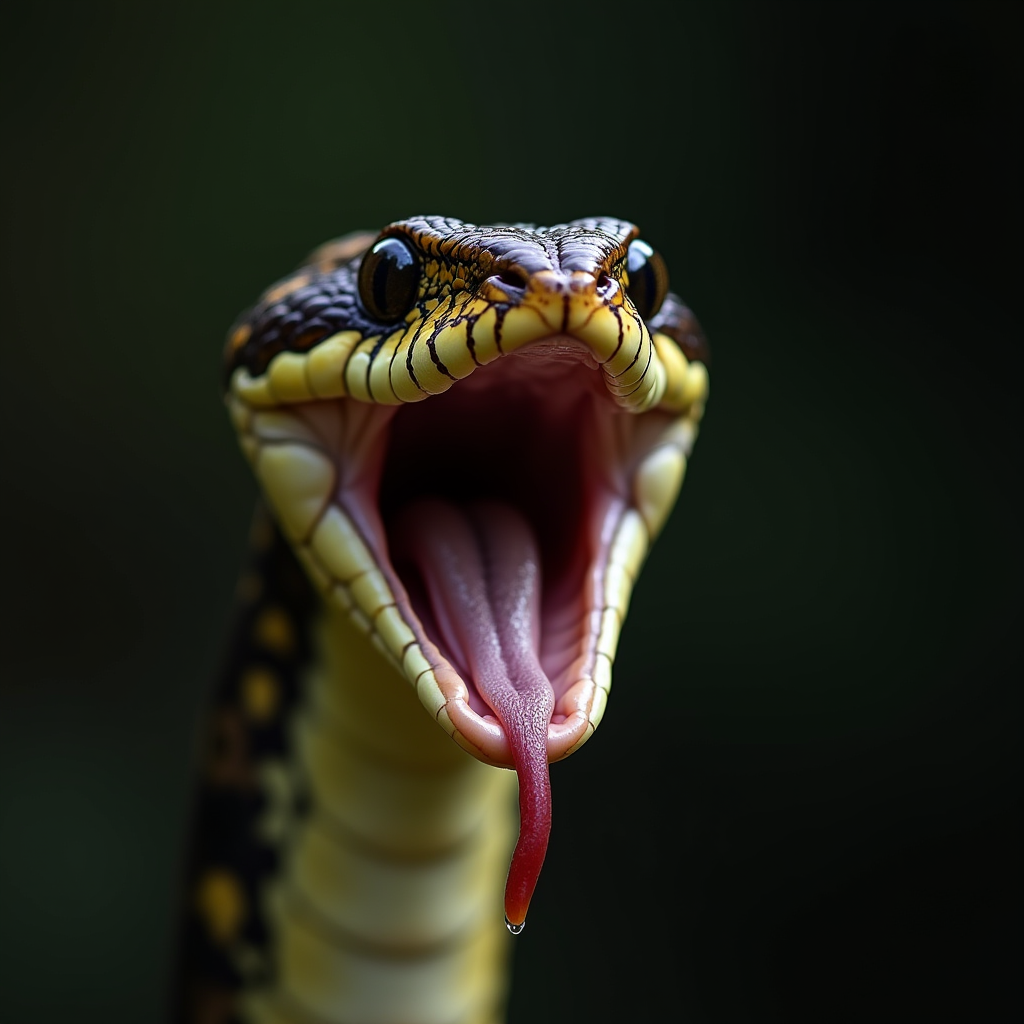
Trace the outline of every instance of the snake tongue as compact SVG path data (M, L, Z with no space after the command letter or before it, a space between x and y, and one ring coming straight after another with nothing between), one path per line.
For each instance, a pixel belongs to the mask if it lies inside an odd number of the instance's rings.
M418 500L402 512L391 537L393 545L419 569L441 639L452 657L469 673L479 695L493 711L508 737L519 782L520 831L506 883L505 914L510 931L520 932L545 857L551 825L551 799L547 749L548 726L554 706L554 690L539 661L541 582L541 562L537 537L523 516L509 505L492 501L460 506L432 498Z

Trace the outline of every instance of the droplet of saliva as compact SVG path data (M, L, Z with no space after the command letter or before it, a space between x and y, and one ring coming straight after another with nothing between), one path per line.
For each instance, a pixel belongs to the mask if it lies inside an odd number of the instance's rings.
M512 935L518 935L525 929L525 919L523 922L516 924L512 923L506 916L505 921L507 928Z

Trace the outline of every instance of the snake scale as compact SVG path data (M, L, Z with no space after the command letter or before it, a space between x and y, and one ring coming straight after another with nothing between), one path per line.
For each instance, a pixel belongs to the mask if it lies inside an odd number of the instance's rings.
M239 583L239 610L200 750L200 782L186 867L173 1020L190 1024L460 1024L503 1020L513 935L522 929L548 844L552 816L548 764L569 755L590 737L604 714L619 633L641 564L675 502L708 396L707 346L693 315L669 288L665 263L631 223L596 217L545 228L519 224L480 226L426 215L330 241L265 293L228 334L224 379L227 408L262 492L251 532L252 562Z

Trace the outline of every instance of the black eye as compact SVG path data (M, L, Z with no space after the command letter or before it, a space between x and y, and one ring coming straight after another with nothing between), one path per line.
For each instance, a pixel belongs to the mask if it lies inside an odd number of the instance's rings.
M411 308L416 298L419 279L419 267L416 255L407 243L396 237L387 237L376 242L364 257L360 267L358 280L360 300L367 313L374 319L386 323L398 320Z
M668 274L666 266L660 255L647 242L637 239L630 243L627 253L627 270L629 282L627 292L642 319L648 320L658 312L668 292Z

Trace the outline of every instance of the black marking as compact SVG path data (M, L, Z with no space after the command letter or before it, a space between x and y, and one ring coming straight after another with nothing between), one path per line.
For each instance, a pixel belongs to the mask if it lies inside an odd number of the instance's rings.
M430 394L420 383L417 378L412 363L415 345L419 335L418 331L411 340L407 350L406 365L407 372L410 378L417 389L426 395Z
M365 383L367 394L376 401L371 384L371 374L377 357L386 343L398 333L403 332L403 326L401 325L380 336L369 355L366 372ZM352 349L346 361L346 373L348 361L357 348L357 343ZM389 383L390 381L390 363L389 365Z
M635 385L630 391L621 393L621 397L627 397L635 393L639 390L647 376L650 368L650 363L653 356L653 343L647 346L648 350L648 357L647 362L641 374L638 378ZM631 365L636 364L636 358ZM624 369L623 373L627 372Z
M457 378L451 373L436 352L436 342L438 337L452 324L451 311L455 303L455 294L450 294L443 302L438 304L433 311L434 323L426 343L431 359L438 370L454 382ZM417 329L414 338L418 340L427 322L425 316L421 327Z
M621 318L621 308L613 305L610 309L616 319L618 330L618 336L616 346L612 353L605 359L601 365L605 366L615 358L620 350L624 339L624 330Z
M426 342L431 358L434 364L439 371L453 381L457 380L449 371L446 366L436 352L436 341L441 329L440 327L433 332Z
M392 391L397 396L397 392L395 392L394 379L394 369L395 361L398 356L401 349L401 343L395 347L395 348L391 355L388 366L388 381Z
M473 334L473 330L478 319L478 315L467 315L465 319L467 324L467 346L472 359L474 363L478 367L482 365L478 359L476 353L476 342Z
M643 326L641 323L640 328L640 336L637 350L629 364L618 373L612 376L613 380L617 379L629 371L636 363L639 357L641 349L643 345ZM616 350L616 354L621 347L625 333L622 318L621 307L612 307L619 327L619 340ZM614 357L615 353L613 353L609 360Z
M496 314L494 331L495 335L495 343L499 354L504 355L502 340L502 329L504 320L510 308L507 304L498 303L495 307Z
M203 741L197 753L200 786L193 812L192 837L182 874L180 931L172 1017L176 1024L193 1024L201 1000L240 991L247 983L228 953L211 940L195 904L197 882L210 869L222 869L236 879L245 897L247 912L238 940L262 953L273 966L273 939L260 911L260 893L279 868L277 851L259 835L257 827L268 806L268 796L259 786L261 764L292 759L288 724L301 700L299 678L312 650L306 626L316 602L312 588L281 534L274 527L272 543L263 552L253 551L253 570L266 581L259 599L238 609ZM242 680L250 667L261 667L273 673L279 682L278 712L267 721L250 719L243 712ZM270 607L286 609L296 636L292 651L286 656L261 647L257 655L254 638L257 620ZM290 809L297 818L306 812L301 786Z

